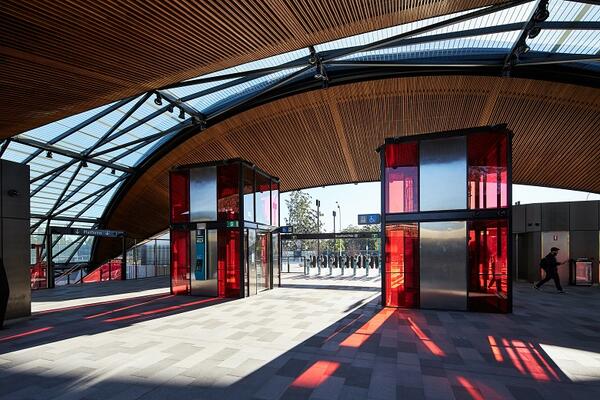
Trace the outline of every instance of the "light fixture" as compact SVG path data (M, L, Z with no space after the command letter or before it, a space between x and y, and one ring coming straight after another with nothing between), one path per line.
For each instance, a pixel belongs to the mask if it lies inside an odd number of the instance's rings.
M179 113L178 117L181 119L185 119L185 112L183 108L181 107L179 107Z
M114 175L116 174L116 172L114 168L111 169L111 174Z
M538 36L541 31L541 28L539 27L533 27L530 31L529 29L528 38L531 39L532 39Z
M82 160L81 165L83 167L88 167L88 165L86 161L84 160Z
M46 156L48 158L52 158L52 153L51 151L47 151Z
M169 104L168 108L167 106L167 111L171 113L174 111L174 107L173 104Z
M155 97L154 102L157 106L161 106L162 104L162 100L161 96L157 91L156 93L156 99Z
M548 4L548 0L543 0L539 5L532 18L535 22L542 22L546 20L549 16Z

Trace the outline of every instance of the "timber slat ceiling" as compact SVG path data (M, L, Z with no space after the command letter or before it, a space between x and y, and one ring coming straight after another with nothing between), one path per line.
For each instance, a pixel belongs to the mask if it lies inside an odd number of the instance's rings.
M150 90L228 67L356 34L422 19L507 1L497 0L407 0L385 1L359 0L226 0L185 1L131 0L81 1L3 0L0 6L0 89L3 100L0 106L0 137L4 138L73 114Z
M559 187L600 192L600 90L573 85L512 78L467 76L437 76L387 79L350 84L305 93L272 102L234 116L189 139L149 168L130 189L111 215L106 228L123 230L143 239L168 227L168 170L177 165L240 157L255 163L267 172L281 178L281 189L285 191L309 187L379 179L379 159L375 149L389 136L398 136L505 123L514 132L513 153L514 183ZM103 260L120 250L100 241L95 260ZM353 168L357 179L350 177Z

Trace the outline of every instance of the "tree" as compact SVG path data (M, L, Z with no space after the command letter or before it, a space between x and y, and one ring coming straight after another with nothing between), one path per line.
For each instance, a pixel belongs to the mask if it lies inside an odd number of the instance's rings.
M340 239L342 248L347 254L354 255L362 252L364 253L368 247L369 251L379 251L381 242L379 238L369 238L371 239L364 238L356 239ZM380 224L374 225L363 225L359 227L358 226L350 225L343 229L343 232L371 232L376 233L380 231Z
M286 205L288 209L288 216L285 220L286 225L293 226L294 233L315 233L320 231L317 222L317 212L313 208L315 203L312 198L308 193L300 191L295 191L291 193L289 198L285 200ZM316 240L303 240L299 249L295 242L289 241L284 242L285 250L299 250L316 249ZM322 221L319 221L319 225L322 225ZM320 213L321 218L324 213Z

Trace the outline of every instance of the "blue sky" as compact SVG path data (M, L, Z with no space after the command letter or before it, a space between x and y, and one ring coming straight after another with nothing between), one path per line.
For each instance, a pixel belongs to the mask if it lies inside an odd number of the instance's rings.
M313 200L317 199L321 201L320 211L324 214L323 219L324 232L333 232L333 220L332 211L336 210L336 232L340 229L339 212L335 201L339 202L342 219L342 229L350 224L357 225L357 214L380 213L380 182L368 182L368 183L337 185L303 190L312 196ZM532 186L513 185L513 203L519 201L523 204L532 203L567 201L600 200L600 194ZM288 214L285 200L289 197L289 193L281 193L281 220L283 225Z

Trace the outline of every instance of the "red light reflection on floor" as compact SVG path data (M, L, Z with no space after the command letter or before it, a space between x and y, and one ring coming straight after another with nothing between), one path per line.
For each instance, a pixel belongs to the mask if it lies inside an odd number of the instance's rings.
M492 336L488 336L488 340L495 358L497 362L502 362L501 349L505 351L514 367L523 375L529 374L534 380L546 382L551 380L560 381L560 377L553 367L551 366L531 342L525 342L521 340L508 340L504 338L501 339L502 346L497 345L495 340ZM500 358L496 357L499 353Z
M472 399L477 400L484 400L484 398L480 392L480 391L476 389L475 385L470 382L471 381L466 378L461 376L457 376L457 379L459 383L468 393L471 397Z
M374 316L356 331L339 344L342 346L358 348L374 333L380 328L383 324L396 310L388 308L384 308Z
M329 336L322 342L324 343L330 340L342 331L349 326L353 324L357 321L362 317L362 315L358 315L358 316L348 323L342 327L338 329Z
M97 306L122 302L133 299L141 299L154 297L162 295L148 295L144 296L134 297L115 299L113 300L103 301L91 303L79 305L60 308L46 310L33 313L33 315L40 315L60 312L78 309L85 308L93 307Z
M44 332L53 329L52 325L51 327L46 327L33 330L29 331L23 332L22 333L9 336L2 337L0 338L0 342L19 338L32 335L38 333Z
M215 298L209 298L181 304L179 305L175 305L157 309L123 316L104 320L103 322L114 322L126 320L140 317L145 316L152 315L165 312L170 311L178 310L182 308L205 303L214 302L221 299Z
M428 349L431 353L437 356L445 356L445 352L430 339L419 327L412 319L413 318L408 317L407 319L411 328L415 334Z
M321 360L315 363L292 382L291 386L296 387L313 389L319 386L329 378L339 367L341 363Z
M488 341L495 359L498 362L502 362L504 361L504 357L502 355L500 348L497 344L496 339L492 336L488 336Z
M112 310L84 317L86 318L84 319L91 319L99 317L118 312L137 307L150 303L157 300L165 299L171 297L175 296L173 295L168 295L149 300L139 303L134 304L127 306L122 307Z

